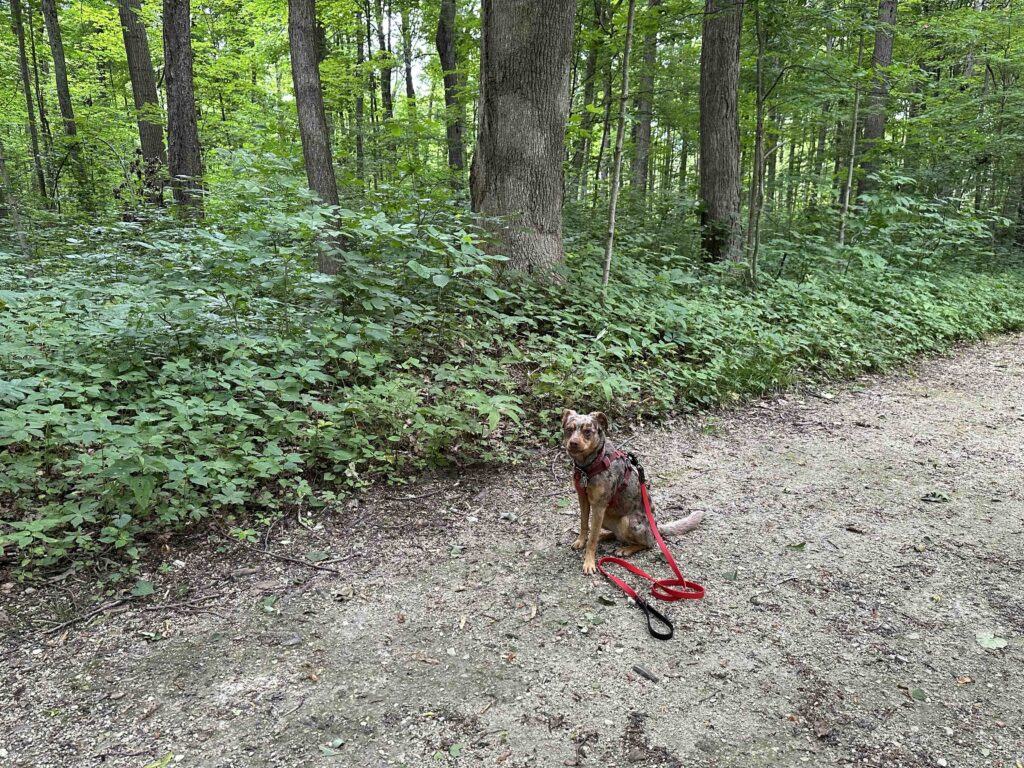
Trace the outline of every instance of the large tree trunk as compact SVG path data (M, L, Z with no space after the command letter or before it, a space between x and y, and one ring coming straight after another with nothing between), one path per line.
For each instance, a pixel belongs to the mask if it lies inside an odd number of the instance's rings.
M316 192L321 201L328 205L337 205L339 200L323 100L318 63L315 0L288 0L288 28L293 85L298 116L300 135L309 187ZM329 274L337 273L337 264L327 252L320 252L320 271Z
M78 189L79 204L82 209L88 211L93 209L92 196L80 142L77 135L77 129L67 76L66 62L55 0L42 0L42 10L54 66L54 72L58 101L72 170Z
M466 165L464 136L465 112L460 92L461 80L458 70L456 26L456 0L441 0L439 19L435 40L443 73L444 97L446 108L446 134L449 169L462 173Z
M152 120L159 108L155 76L145 27L140 18L141 0L118 0L118 7L137 118L148 198L154 202L159 202L162 196L162 168L166 163L162 125Z
M202 198L195 189L201 185L202 159L198 133L193 85L193 57L191 45L190 0L163 0L163 33L168 122L168 163L175 201L200 213Z
M881 0L879 6L878 23L875 28L875 37L873 57L874 82L865 113L862 147L863 159L861 164L862 174L859 180L857 194L872 189L876 183L868 177L877 171L879 166L878 145L885 133L889 80L886 70L892 64L893 36L893 28L896 18L897 0Z
M661 4L661 0L648 0L649 16L644 20L647 30L643 38L641 70L636 99L636 120L633 125L634 156L632 166L632 188L638 196L643 197L646 191L650 164L651 141L657 41L657 21L654 17L655 9Z
M569 109L569 87L576 0L483 0L479 119L477 144L471 172L472 210L486 216L509 217L497 232L510 267L542 275L564 261L562 234L563 172L565 130Z
M336 206L339 200L324 106L318 63L316 33L315 0L288 0L288 29L294 92L308 183L311 189L316 192L323 203Z
M23 93L26 103L30 143L34 174L34 183L37 192L43 200L47 200L47 189L40 150L35 105L32 93L32 86L27 55L21 4L22 0L11 0L11 7L13 27L18 47L18 59Z
M706 0L700 64L700 218L703 248L709 261L742 260L740 213L740 150L738 113L737 108L743 0Z

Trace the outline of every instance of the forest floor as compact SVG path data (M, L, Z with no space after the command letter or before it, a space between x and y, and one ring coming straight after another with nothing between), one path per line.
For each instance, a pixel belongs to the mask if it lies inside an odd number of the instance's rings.
M0 574L0 765L22 768L73 766L388 766L392 765L611 766L1024 766L1024 336L1012 336L958 350L899 374L801 391L619 437L644 458L663 520L703 508L706 522L672 546L687 574L708 587L705 600L668 605L678 633L670 642L655 641L612 586L581 574L581 556L568 548L576 521L566 459L553 451L520 468L430 477L398 491L383 491L334 511L275 528L267 540L270 550L299 560L318 550L322 571L208 538L168 542L162 556L171 571L149 574L158 594L105 610L72 627L45 631L90 608L82 575L29 589ZM650 572L668 573L660 559L649 553L634 559ZM642 664L659 682L635 674Z

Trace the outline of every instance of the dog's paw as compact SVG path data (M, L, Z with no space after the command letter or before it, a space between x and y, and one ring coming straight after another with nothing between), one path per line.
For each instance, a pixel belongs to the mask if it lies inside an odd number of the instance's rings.
M583 571L585 575L591 575L596 573L597 569L596 562L592 559L588 558L584 560L583 567Z
M579 535L571 545L571 549L575 551L581 550L585 546L586 542L586 538Z

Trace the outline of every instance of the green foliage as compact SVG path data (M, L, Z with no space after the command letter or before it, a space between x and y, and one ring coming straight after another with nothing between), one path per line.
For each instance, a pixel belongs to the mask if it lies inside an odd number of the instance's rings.
M565 285L544 285L496 271L503 258L481 250L475 230L457 210L435 199L390 197L362 210L311 208L291 167L268 156L222 156L223 172L208 207L221 225L187 229L159 217L129 223L35 232L39 255L31 260L0 249L0 547L14 551L23 567L38 567L85 555L136 558L148 534L214 518L245 540L253 528L294 505L321 505L378 479L399 482L416 468L518 460L529 447L548 437L560 408L570 404L603 409L617 418L728 403L784 387L805 376L844 376L889 367L914 354L938 350L955 341L1024 326L1024 276L1014 270L986 271L963 256L986 248L986 231L948 217L938 223L929 204L902 200L870 230L870 212L852 249L800 255L809 241L772 246L794 255L757 295L739 289L720 272L696 270L686 250L659 244L651 235L624 236L605 310L597 303L600 250L587 237L576 240ZM316 273L317 248L326 238L343 243L341 276ZM871 251L888 238L899 247Z

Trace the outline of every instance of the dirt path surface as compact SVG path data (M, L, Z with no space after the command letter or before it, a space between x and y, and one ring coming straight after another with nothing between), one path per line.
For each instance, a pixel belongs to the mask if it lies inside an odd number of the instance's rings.
M708 586L706 600L668 606L678 632L671 642L655 642L611 586L581 574L581 556L569 550L575 518L565 459L550 452L530 467L417 485L372 509L357 505L274 532L270 549L300 559L314 549L330 556L318 570L235 548L169 546L155 596L99 614L72 628L42 633L76 588L74 577L31 593L0 576L0 627L5 633L0 681L0 765L22 768L70 766L425 766L448 765L556 766L1024 766L1024 336L979 345L918 366L914 372L760 402L740 410L620 438L644 457L662 520L699 508L708 512L700 529L673 543L687 574ZM668 572L651 553L635 558L648 571ZM659 679L654 683L632 671L638 663Z

